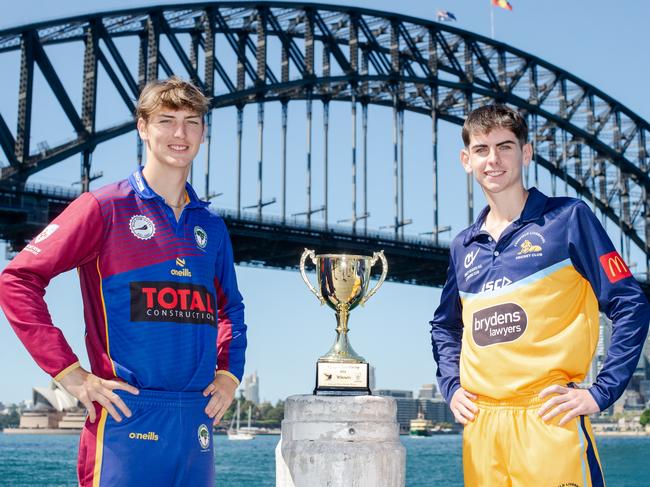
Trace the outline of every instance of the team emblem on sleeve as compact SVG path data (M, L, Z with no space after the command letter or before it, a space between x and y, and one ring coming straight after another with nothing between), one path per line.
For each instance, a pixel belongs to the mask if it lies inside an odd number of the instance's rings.
M38 234L35 238L34 243L39 243L51 236L57 229L58 231L59 225L57 224L50 224Z
M599 257L599 260L610 282L613 283L633 275L617 251L613 251Z
M155 226L152 220L145 216L141 215L135 215L130 219L129 226L130 230L133 235L139 239L143 240L147 240L151 238L155 235Z

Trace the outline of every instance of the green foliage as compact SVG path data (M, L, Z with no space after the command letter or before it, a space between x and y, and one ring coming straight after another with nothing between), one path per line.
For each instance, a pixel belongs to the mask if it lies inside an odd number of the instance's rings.
M20 415L16 408L11 408L11 413L4 415L0 415L0 430L3 430L5 428L18 427L20 420Z
M248 412L249 406L252 406L251 421L251 425L257 427L278 428L284 416L284 402L280 401L274 406L268 402L256 405L249 401L240 399L240 426L246 426L248 417ZM234 401L224 415L222 422L224 426L228 427L232 418L236 415L236 401Z
M646 425L650 424L650 409L646 409L641 415L640 418L640 422L641 426L645 427Z

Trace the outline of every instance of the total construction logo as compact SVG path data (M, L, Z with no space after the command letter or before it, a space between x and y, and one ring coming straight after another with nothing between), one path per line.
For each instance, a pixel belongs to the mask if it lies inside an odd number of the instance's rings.
M527 232L519 237L514 243L514 247L517 247L519 250L515 257L516 260L524 259L534 257L539 257L543 255L543 246L545 245L546 241L542 234L538 232Z
M523 335L527 327L527 316L524 310L518 304L512 303L505 303L476 311L473 316L472 331L474 340L477 345L484 346L514 341Z
M208 428L205 424L201 424L198 429L198 440L200 445L203 450L207 450L210 445L210 432Z
M130 282L131 306L131 321L138 322L167 322L216 325L213 296L205 286L179 282L147 282Z
M170 274L174 276L185 277L192 277L191 271L185 267L186 263L185 258L176 257L176 266L180 268L179 270L175 268L171 269Z

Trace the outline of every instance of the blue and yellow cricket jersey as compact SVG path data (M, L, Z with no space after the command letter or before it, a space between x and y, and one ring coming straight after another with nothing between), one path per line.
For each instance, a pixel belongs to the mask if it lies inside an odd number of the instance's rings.
M580 200L566 197L550 198L531 188L522 215L507 228L496 243L481 227L490 208L485 208L474 224L459 234L452 242L447 280L442 293L441 302L431 322L432 348L438 367L437 376L441 392L448 402L460 385L476 394L498 400L535 395L549 385L583 381L598 343L600 309L613 321L612 339L605 363L590 391L601 410L606 409L622 394L638 362L648 330L650 308L639 286L592 211Z

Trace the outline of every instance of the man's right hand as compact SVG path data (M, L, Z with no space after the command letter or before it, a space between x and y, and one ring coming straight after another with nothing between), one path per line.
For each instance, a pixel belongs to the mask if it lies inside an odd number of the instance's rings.
M464 425L468 424L469 421L473 421L478 413L478 408L473 401L477 399L476 395L460 387L454 393L450 402L450 408L456 420L460 423Z
M121 422L122 418L118 412L118 408L126 417L131 417L131 411L122 400L113 390L118 389L123 390L135 395L139 394L138 389L124 382L113 380L109 380L103 379L87 371L80 367L78 367L67 374L59 381L64 388L84 405L88 412L90 422L94 423L96 419L96 413L93 402L96 402L106 409L116 422Z

